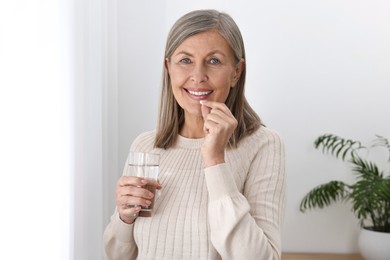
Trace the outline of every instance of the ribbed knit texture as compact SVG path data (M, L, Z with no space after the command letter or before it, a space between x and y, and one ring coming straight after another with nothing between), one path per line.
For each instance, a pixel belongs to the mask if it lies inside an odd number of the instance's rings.
M226 163L204 169L200 149L203 139L190 139L179 136L175 146L167 150L153 149L154 131L141 134L133 143L130 150L160 153L159 179L163 187L156 197L153 218L138 218L133 225L124 224L115 212L104 234L106 259L167 259L171 260L184 259L280 259L280 227L284 202L285 179L284 168L284 152L283 145L278 135L263 127L255 133L240 142L238 148L226 150ZM125 165L124 174L129 169Z

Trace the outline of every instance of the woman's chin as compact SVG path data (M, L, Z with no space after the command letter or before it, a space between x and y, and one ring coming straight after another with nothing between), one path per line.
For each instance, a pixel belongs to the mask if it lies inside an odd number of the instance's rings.
M201 117L202 119L202 114L200 106L197 108L193 108L185 110L185 116L188 117Z

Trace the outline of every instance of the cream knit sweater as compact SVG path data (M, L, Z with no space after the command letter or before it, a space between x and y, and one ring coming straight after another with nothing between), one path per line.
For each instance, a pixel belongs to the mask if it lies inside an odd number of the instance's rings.
M257 259L261 260L272 259L280 259L281 251L281 238L280 231L284 205L285 182L284 147L278 135L263 126L253 134L241 140L237 149L227 149L225 159L226 163L206 168L205 169L201 158L200 149L203 139L190 139L179 136L175 146L169 149L153 149L154 131L142 134L134 141L131 147L132 151L156 152L160 154L159 179L163 187L155 200L154 216L150 218L137 218L134 224L129 225L121 221L116 210L104 233L105 259L118 260L126 259L157 260L200 259L223 259L244 260ZM128 169L125 164L124 173Z

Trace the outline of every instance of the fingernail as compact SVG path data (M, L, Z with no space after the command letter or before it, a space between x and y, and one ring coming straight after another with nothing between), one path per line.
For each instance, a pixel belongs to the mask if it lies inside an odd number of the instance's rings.
M204 100L200 100L200 104L204 105L203 104Z

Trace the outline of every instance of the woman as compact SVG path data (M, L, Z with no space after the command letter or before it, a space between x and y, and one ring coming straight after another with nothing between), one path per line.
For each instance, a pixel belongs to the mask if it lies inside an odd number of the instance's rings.
M281 252L280 229L284 200L285 181L283 144L278 135L265 127L244 97L245 69L245 52L242 37L237 26L229 15L212 10L192 11L183 16L173 25L167 40L158 129L140 135L132 144L131 150L160 153L160 193L155 200L153 218L136 217L141 207L130 207L130 205L149 205L152 195L142 187L146 184L140 178L124 176L118 181L116 189L116 210L104 233L105 259L280 259Z

